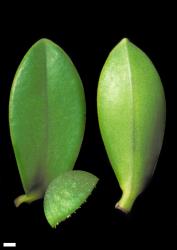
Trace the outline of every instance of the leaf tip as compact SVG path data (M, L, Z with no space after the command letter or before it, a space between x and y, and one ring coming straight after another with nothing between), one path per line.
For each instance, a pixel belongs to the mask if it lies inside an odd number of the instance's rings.
M127 45L129 43L129 39L125 37L126 38L124 38L119 42L122 44Z
M35 44L44 44L45 45L49 43L53 43L50 39L46 38L42 38L38 40Z

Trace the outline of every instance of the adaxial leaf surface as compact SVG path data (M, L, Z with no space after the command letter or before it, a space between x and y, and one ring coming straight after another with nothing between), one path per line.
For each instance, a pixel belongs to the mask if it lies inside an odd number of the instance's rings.
M58 46L51 41L46 39L41 39L32 46L23 59L16 73L10 95L9 114L10 131L16 159L24 189L27 194L33 191L43 193L50 181L63 172L72 169L79 152L83 137L85 125L85 100L83 88L81 80L74 65L66 53Z

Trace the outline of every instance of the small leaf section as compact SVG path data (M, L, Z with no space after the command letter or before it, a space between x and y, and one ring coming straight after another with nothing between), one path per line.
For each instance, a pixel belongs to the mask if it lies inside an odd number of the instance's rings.
M98 181L97 177L87 172L78 170L68 171L62 174L52 181L47 190L44 197L44 210L46 218L49 224L54 227L67 218L86 201L87 197L89 196L96 185Z

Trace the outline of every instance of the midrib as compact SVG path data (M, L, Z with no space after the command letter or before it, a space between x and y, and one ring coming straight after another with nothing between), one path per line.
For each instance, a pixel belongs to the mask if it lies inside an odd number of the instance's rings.
M135 142L135 121L134 117L135 111L134 94L134 86L132 76L131 65L128 48L128 45L125 46L125 47L127 58L126 56L127 60L128 79L130 87L130 103L131 103L130 107L131 111L130 110L131 116L131 152L131 156L129 156L131 160L130 159L129 172L128 186L128 190L125 190L131 193L132 191L134 175L134 160Z
M46 45L44 43L43 47L44 53L44 72L45 76L44 91L44 102L45 111L44 109L45 115L44 113L45 120L45 122L44 120L46 126L44 127L46 128L44 138L45 147L45 151L43 157L44 157L42 161L45 165L47 165L48 157L48 150L49 134L49 113L48 115L49 109L48 92L48 75L47 62L48 58ZM45 166L45 169L47 169L47 166Z

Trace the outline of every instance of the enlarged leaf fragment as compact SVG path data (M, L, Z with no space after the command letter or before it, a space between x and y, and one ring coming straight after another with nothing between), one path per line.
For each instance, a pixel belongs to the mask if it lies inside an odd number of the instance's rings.
M87 198L91 193L93 189L96 185L98 181L97 177L87 172L78 170L68 171L62 174L52 181L47 190L44 197L44 210L47 220L52 227L54 227L67 218L86 201Z

